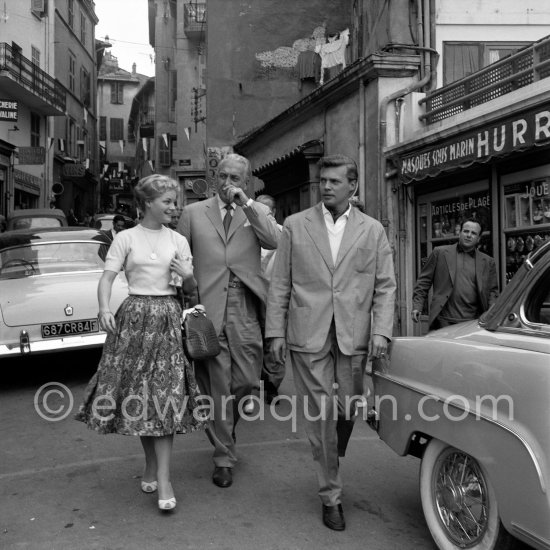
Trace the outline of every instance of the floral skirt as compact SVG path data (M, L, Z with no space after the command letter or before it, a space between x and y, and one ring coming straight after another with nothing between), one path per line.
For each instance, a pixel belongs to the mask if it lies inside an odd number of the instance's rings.
M88 427L104 434L111 433L144 436L161 436L194 431L205 427L204 412L198 400L199 394L192 365L188 361L183 352L180 321L181 307L174 296L130 296L122 303L115 317L117 326L115 334L108 333L98 368L85 390L84 399L75 418L86 423Z

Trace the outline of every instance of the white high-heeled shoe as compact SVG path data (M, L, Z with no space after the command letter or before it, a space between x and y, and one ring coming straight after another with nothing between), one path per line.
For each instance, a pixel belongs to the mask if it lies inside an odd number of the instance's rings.
M158 486L158 482L156 481L149 482L141 481L141 490L145 493L149 493L147 494L157 491Z
M176 497L172 497L168 499L158 499L158 506L161 511L168 511L172 510L176 508Z

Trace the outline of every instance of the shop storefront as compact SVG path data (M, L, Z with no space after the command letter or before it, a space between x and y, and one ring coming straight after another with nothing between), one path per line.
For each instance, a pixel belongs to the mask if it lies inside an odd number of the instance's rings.
M412 198L414 206L415 278L434 247L457 242L461 222L470 217L482 223L483 231L480 249L496 259L501 288L507 283L528 255L550 237L550 103L543 104L494 121L490 124L472 128L427 146L401 151L397 161L401 183L408 189L407 197Z
M18 169L14 169L14 209L31 208L35 208L39 207L39 202L41 190L43 186L43 182L42 178L29 174Z

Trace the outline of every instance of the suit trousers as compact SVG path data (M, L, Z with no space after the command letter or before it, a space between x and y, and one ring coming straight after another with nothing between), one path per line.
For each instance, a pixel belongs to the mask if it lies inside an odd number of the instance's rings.
M250 290L243 286L239 288L229 287L223 326L219 338L221 350L219 355L197 365L196 376L200 389L210 396L213 408L207 433L214 447L213 461L216 466L232 468L237 461L235 449L234 430L240 416L238 406L241 399L250 395L253 389L258 386L260 371L262 363L262 337L258 315L257 298Z
M365 354L349 356L339 351L333 322L323 349L316 353L305 353L291 350L290 355L298 398L304 399L299 408L305 413L307 435L310 442L315 463L319 486L319 495L323 505L332 506L341 503L342 482L339 472L339 456L344 456L356 416L356 402L362 398L363 390L363 375Z

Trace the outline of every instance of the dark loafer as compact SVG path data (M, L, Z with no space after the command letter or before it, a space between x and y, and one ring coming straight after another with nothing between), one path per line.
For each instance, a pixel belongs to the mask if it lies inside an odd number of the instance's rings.
M219 487L224 488L230 487L232 484L232 469L228 467L215 467L212 478L213 483Z
M333 506L322 506L322 513L323 523L329 528L333 530L340 531L345 530L345 523L342 505L338 504Z

